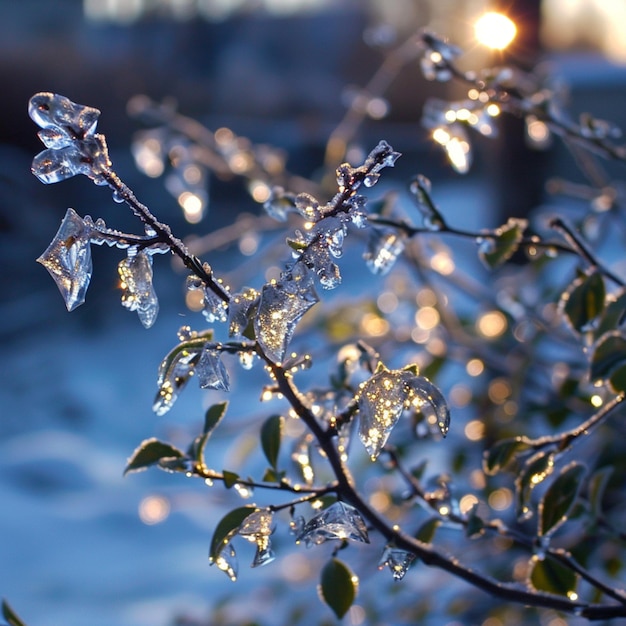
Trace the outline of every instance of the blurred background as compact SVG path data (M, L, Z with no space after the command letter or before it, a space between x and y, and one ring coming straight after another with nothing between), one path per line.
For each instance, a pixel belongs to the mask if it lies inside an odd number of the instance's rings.
M119 254L94 248L94 275L85 305L69 315L46 271L35 262L54 235L67 207L104 219L111 228L137 230L131 214L82 176L46 188L30 174L30 161L42 148L26 109L29 97L39 91L52 91L102 110L98 130L106 135L114 166L140 199L180 235L205 234L232 222L241 213L259 213L260 207L242 185L210 177L204 181L205 218L189 220L162 183L139 172L130 153L134 134L146 127L126 111L129 100L140 93L214 129L226 127L255 143L276 146L295 175L317 177L324 162L326 143L360 89L378 69L387 51L424 27L464 48L461 64L467 69L514 61L526 67L547 60L565 86L573 112L588 111L626 127L626 0L521 0L497 3L484 0L85 0L5 0L0 3L0 231L0 262L4 279L0 297L0 591L31 626L157 626L210 623L209 614L230 595L245 593L264 606L250 573L235 587L207 564L206 552L217 517L211 512L216 490L180 491L180 479L152 472L121 479L126 459L143 438L173 436L201 419L199 394L186 391L172 415L156 419L151 412L157 364L173 344L177 328L187 321L181 274L166 269L167 261L157 257L156 290L161 296L161 315L149 333L119 305L116 268ZM508 215L522 215L545 200L545 181L572 168L567 156L556 144L543 152L528 148L521 122L503 119L498 140L476 139L474 166L465 178L452 172L419 123L427 96L456 98L454 85L427 82L414 61L401 67L380 101L381 113L366 118L354 140L366 150L384 138L403 154L394 174L401 181L419 172L438 182L450 216L475 211L476 223L494 227ZM487 10L503 10L517 24L518 36L505 52L491 51L475 41L474 23ZM294 579L303 562L288 561L268 577ZM209 259L216 271L228 271L237 260L224 251ZM309 583L295 592L323 615ZM246 400L233 398L233 411L245 411ZM283 613L262 623L286 624Z

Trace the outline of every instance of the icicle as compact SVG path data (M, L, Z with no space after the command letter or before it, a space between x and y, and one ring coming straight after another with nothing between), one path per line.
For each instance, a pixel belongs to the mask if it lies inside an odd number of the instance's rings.
M159 308L158 299L152 284L153 273L152 268L152 257L142 250L133 255L130 248L128 256L118 264L118 272L120 277L122 293L121 301L123 306L131 311L137 311L140 320L145 328L150 328L156 319Z

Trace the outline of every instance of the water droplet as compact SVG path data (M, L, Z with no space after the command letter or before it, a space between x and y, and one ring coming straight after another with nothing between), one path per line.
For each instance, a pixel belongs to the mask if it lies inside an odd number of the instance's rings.
M118 190L114 190L112 195L114 202L119 203L121 203L120 204L125 202L125 199L122 193Z
M363 181L364 186L370 188L374 186L378 181L380 177L380 174L376 173L371 173L366 176L365 177Z

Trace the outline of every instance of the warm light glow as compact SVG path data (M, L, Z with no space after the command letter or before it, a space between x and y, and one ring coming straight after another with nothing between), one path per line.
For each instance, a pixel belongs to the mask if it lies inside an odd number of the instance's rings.
M472 494L466 494L460 499L459 504L460 513L464 514L468 513L477 503L478 505L478 500L476 496Z
M483 361L477 358L469 360L466 366L466 370L469 375L473 377L476 377L482 374L484 370L484 365Z
M472 441L477 441L481 439L484 435L484 424L479 420L472 420L465 426L464 433L467 438Z
M139 516L142 522L148 525L153 525L162 522L168 517L170 510L170 506L169 502L165 497L153 495L145 497L141 502L139 506Z
M184 191L179 195L178 200L179 204L183 210L185 218L188 222L193 224L197 223L202 219L204 207L204 203L201 197L189 191Z
M503 334L507 327L507 321L505 315L499 311L491 311L482 315L477 322L477 330L484 338L496 338Z
M487 12L479 18L475 25L475 34L476 38L481 44L493 49L502 50L509 46L515 37L517 32L517 28L512 20L503 14L495 12Z
M489 495L488 502L491 507L495 510L500 511L507 509L512 503L513 499L512 493L509 489L505 488L501 488L494 491Z

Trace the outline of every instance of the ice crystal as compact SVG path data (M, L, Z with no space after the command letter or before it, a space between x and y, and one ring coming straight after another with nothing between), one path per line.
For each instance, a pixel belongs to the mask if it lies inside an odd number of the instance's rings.
M221 360L221 353L208 343L203 350L195 368L195 374L197 375L199 386L203 389L211 389L228 391L230 387L229 376L227 371Z
M263 207L267 214L278 221L286 222L289 213L295 209L295 196L287 192L281 186L274 186L271 190L269 198L264 202Z
M304 192L299 194L295 198L295 206L298 212L306 219L311 222L318 222L322 217L322 210L317 200L310 194Z
M364 521L359 512L353 507L339 500L307 522L296 538L296 542L304 541L307 546L318 545L329 540L349 540L369 543L367 529Z
M252 543L256 543L257 548L252 567L257 567L265 565L276 559L271 547L270 535L273 533L272 527L273 515L272 511L260 509L247 516L239 528L238 534Z
M268 358L277 363L283 360L297 324L307 311L319 300L308 272L300 274L287 274L278 281L272 281L263 286L257 313L254 321L255 335L258 342Z
M186 286L187 290L192 291L197 290L202 292L202 313L206 320L210 323L217 321L223 322L227 321L228 315L227 305L209 288L205 284L200 278L194 275L190 275L187 279ZM211 271L209 266L205 263L205 269L209 274Z
M377 458L397 422L404 411L409 409L418 410L427 403L434 411L437 426L443 435L447 434L450 419L448 406L440 391L427 379L416 374L412 368L400 370L389 370L380 364L375 374L360 386L357 398L360 418L359 431L360 439L373 460Z
M237 578L238 570L238 561L235 550L231 543L227 543L223 548L218 555L214 562L220 570L224 571L227 576L234 582Z
M413 561L416 559L415 555L409 552L387 545L384 550L378 565L378 569L381 570L388 566L395 581L403 579Z
M260 294L254 289L248 288L232 296L229 306L228 317L229 336L234 337L241 337L248 326L252 307L257 303Z
M104 136L95 133L96 126L100 111L94 108L77 104L63 96L46 92L35 94L29 101L29 116L43 129L37 133L47 149L38 154L33 160L32 171L41 181L47 184L55 183L78 174L84 174L93 179L96 184L107 184L103 176L111 165Z
M48 271L56 283L64 299L68 311L72 311L84 302L86 293L90 282L92 271L92 262L90 244L91 229L73 209L68 208L63 220L53 240L43 254L37 259Z
M404 251L405 245L405 241L398 231L391 229L383 229L372 228L369 235L368 246L364 256L367 266L373 274L386 275L396 262L398 256Z
M142 324L146 328L150 328L156 319L159 308L158 299L152 284L153 273L152 268L152 257L142 250L134 254L130 254L118 264L118 271L120 278L120 286L123 291L121 299L123 306L131 311L136 311Z
M159 368L157 383L159 389L153 407L153 411L160 416L170 410L184 387L194 373L194 368L202 349L201 347L191 348L182 344L176 348L164 359Z

